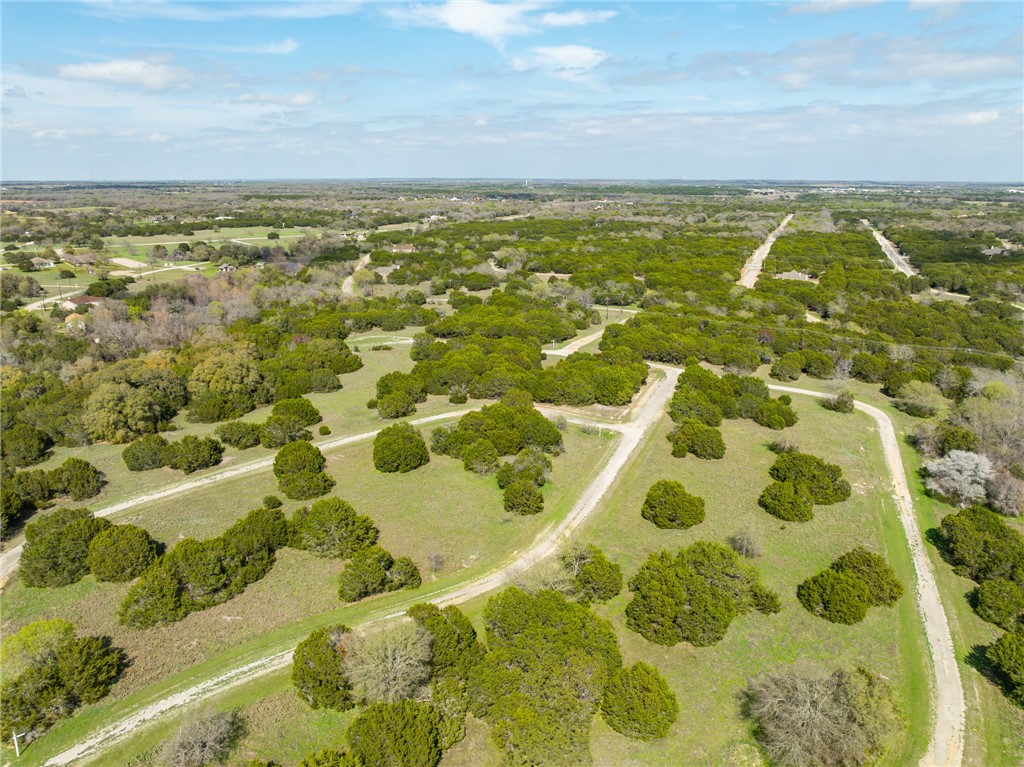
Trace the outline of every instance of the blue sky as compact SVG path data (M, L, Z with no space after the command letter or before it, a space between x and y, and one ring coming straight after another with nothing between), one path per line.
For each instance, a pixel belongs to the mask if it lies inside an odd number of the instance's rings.
M5 180L52 179L115 180L255 178L474 177L1020 181L1024 175L1024 38L1021 3L841 0L828 2L636 3L494 3L483 0L411 3L383 2L4 2L2 12L2 175Z

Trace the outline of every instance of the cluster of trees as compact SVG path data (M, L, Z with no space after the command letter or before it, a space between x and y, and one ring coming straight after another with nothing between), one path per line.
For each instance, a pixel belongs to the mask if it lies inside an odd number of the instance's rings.
M224 450L223 444L212 438L200 438L189 434L175 442L168 442L162 435L154 434L138 439L127 446L122 453L122 457L128 469L132 471L142 471L160 468L165 466L182 471L186 474L217 465L221 462Z
M1005 681L1008 697L1024 706L1024 536L1006 524L997 514L981 506L973 506L943 518L940 528L944 545L943 554L959 574L970 578L979 584L972 596L972 604L982 618L1006 630L995 643L985 649L985 656Z
M19 520L27 510L47 507L55 498L66 497L76 501L82 501L97 495L106 483L104 474L85 460L73 457L67 459L58 467L49 471L37 469L14 472L4 471L0 485L0 535L9 535L11 525Z
M653 643L671 646L683 640L697 646L713 645L723 638L733 618L754 609L764 614L776 613L782 608L779 596L761 583L759 572L751 565L743 563L733 548L712 542L700 541L674 555L666 551L652 554L628 584L634 595L626 609L627 625Z
M832 622L853 625L863 620L870 606L891 606L903 595L903 588L893 569L884 558L859 545L835 560L828 569L822 571L799 584L796 591L799 602L811 613Z
M582 604L603 603L620 593L623 585L623 578L620 566L609 560L601 550L592 545L583 546L571 545L560 556L561 565L571 580L567 592Z
M120 623L133 628L148 628L180 620L190 613L222 603L242 592L247 586L265 576L275 562L275 551L289 542L289 528L282 511L261 508L255 510L217 537L200 541L185 539L154 561L128 591L119 610Z
M107 519L96 518L86 509L58 509L26 525L24 546L20 562L20 577L25 585L33 587L59 587L73 584L89 573L101 581L127 582L141 574L156 558L157 546L146 531L132 525L113 525Z
M755 679L745 691L745 711L755 724L754 734L772 764L794 767L850 767L875 763L895 742L906 725L894 691L887 680L862 668L851 671L839 669L824 677L792 671L785 671Z
M355 602L376 594L408 588L418 588L423 581L415 564L407 557L395 558L379 546L371 546L356 552L346 564L339 577L339 598L345 602Z
M325 495L334 487L335 481L323 471L327 461L321 451L307 441L294 441L286 444L278 451L273 464L273 471L278 480L281 492L287 497L294 500L305 500Z
M391 425L380 431L373 441L373 460L376 470L386 473L404 473L417 469L430 461L429 452L421 434L407 421Z
M309 400L303 397L295 397L276 401L268 418L263 424L240 421L232 421L222 424L216 428L216 433L222 442L240 449L247 449L260 444L268 448L278 448L290 442L301 440L312 440L312 434L306 427L319 423L322 419L321 414Z
M98 701L107 695L126 664L125 654L118 648L111 646L109 639L89 636L76 637L74 626L66 621L54 619L36 621L5 637L0 645L0 658L4 671L3 683L0 687L0 727L23 738L22 743L35 739L59 719L70 717L78 707Z
M815 456L800 452L794 448L786 446L778 446L781 451L769 471L770 475L774 481L765 488L758 500L759 505L769 513L783 520L803 522L813 519L813 506L818 505L830 505L847 500L851 493L851 486L842 476L842 469L837 465L827 463Z

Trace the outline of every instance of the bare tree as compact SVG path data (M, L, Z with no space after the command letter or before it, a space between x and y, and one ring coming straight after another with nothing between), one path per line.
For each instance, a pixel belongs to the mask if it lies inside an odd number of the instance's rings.
M225 762L233 747L243 733L244 727L240 714L236 711L215 713L206 713L184 724L176 735L166 743L162 750L161 761L167 767L204 767Z
M346 650L343 662L345 673L358 697L367 702L391 702L423 695L429 679L432 635L411 620L401 620L361 634L351 632L346 639Z
M946 456L929 461L924 464L926 486L928 490L946 497L963 507L986 497L986 481L991 477L993 470L992 462L985 456L968 451L952 450Z

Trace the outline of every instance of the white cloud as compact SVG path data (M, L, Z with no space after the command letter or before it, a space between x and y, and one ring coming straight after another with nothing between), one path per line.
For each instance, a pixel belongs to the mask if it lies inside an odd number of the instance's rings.
M542 15L541 20L544 25L552 27L561 27L580 26L607 21L617 15L617 11L577 10L565 12L549 12Z
M578 45L566 45L551 47L534 47L527 56L513 58L512 63L513 67L520 71L539 69L559 78L575 82L583 80L589 72L608 60L609 56L606 52L590 47Z
M924 12L930 14L930 18L925 25L931 26L936 25L953 18L958 15L961 3L957 0L910 0L907 7L909 11L918 12Z
M21 86L12 86L5 89L3 93L4 98L25 99L29 98L26 92Z
M124 2L120 0L91 0L84 5L96 15L117 18L155 17L181 21L210 22L226 21L249 18L292 19L313 19L350 15L360 10L362 3L357 0L343 0L336 2L303 2L281 3L266 2L246 3L231 2L194 4L160 0L144 0L137 2Z
M309 106L319 101L316 93L312 91L305 91L294 94L286 94L246 93L239 96L235 101L241 104L274 105L297 107L304 106Z
M186 85L192 81L192 75L188 70L157 61L134 59L122 59L60 66L57 71L61 77L66 79L141 86L150 91L158 91Z
M530 2L510 4L492 3L485 0L448 0L441 4L422 4L388 9L384 12L394 21L419 26L438 27L480 38L500 47L507 37L526 35L536 31L526 18L526 14L541 7L539 3Z
M805 2L799 2L789 7L787 13L791 15L811 13L812 14L821 14L832 13L880 4L885 0L809 0Z

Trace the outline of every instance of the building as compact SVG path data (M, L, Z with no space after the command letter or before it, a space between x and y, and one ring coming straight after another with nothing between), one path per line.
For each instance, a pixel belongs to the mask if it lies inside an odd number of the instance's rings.
M64 318L64 323L66 328L71 329L84 330L86 317L84 315L77 313L71 313Z
M402 243L400 244L390 244L387 248L388 252L395 254L402 253L406 254L417 252L416 246L410 243Z
M34 257L29 260L37 269L46 269L55 267L55 262L51 259L47 258Z

